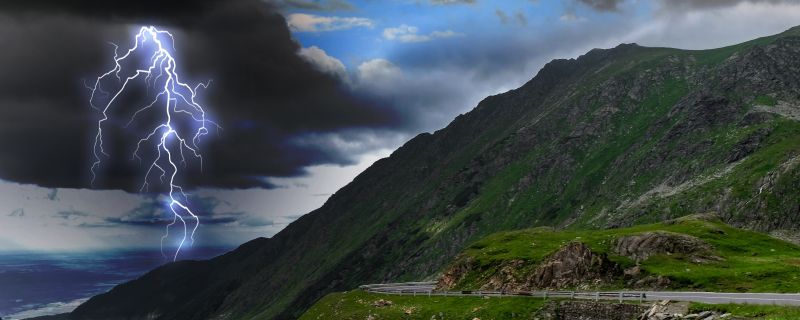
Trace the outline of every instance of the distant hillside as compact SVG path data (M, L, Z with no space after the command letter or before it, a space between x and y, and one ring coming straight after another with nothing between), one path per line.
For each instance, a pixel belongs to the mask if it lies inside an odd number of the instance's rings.
M700 51L642 47L632 43L605 50L595 49L576 59L550 61L534 78L520 88L484 99L476 108L433 134L420 134L385 159L380 160L331 197L321 208L304 216L270 239L257 239L224 256L209 261L173 263L91 299L72 313L73 319L293 319L327 292L351 289L362 283L433 278L468 244L497 231L547 226L563 229L599 229L659 221L697 212L714 212L733 225L790 235L800 228L800 121L800 29L794 28L784 33L725 48Z

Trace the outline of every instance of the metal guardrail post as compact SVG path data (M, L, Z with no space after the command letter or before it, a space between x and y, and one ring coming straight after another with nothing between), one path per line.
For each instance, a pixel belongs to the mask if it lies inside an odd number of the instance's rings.
M575 293L573 290L570 294L570 299L574 299L575 297Z
M623 292L619 292L619 302L622 303L623 301Z
M599 292L595 292L595 301L599 301Z
M543 296L545 301L546 299L547 301L547 297L548 293L547 290L545 290Z

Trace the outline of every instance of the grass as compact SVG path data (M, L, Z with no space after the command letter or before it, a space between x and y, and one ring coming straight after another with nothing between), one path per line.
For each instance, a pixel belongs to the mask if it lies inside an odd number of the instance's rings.
M754 104L756 105L773 106L777 105L777 99L774 97L767 95L758 95L754 100Z
M324 319L356 319L360 320L367 319L371 315L374 320L385 319L469 319L478 318L483 320L496 319L531 319L544 304L544 300L522 297L486 298L478 297L406 296L389 295L370 293L359 290L346 292L332 293L325 296L300 317L301 320ZM391 301L392 305L379 307L374 303L381 299Z
M729 292L800 292L800 282L797 275L800 270L800 247L764 234L735 228L718 221L707 221L702 219L688 218L675 223L642 225L628 228L590 231L566 231L558 232L545 228L496 233L476 242L463 251L459 258L473 260L473 270L456 287L464 289L476 289L492 276L503 262L518 259L525 261L530 267L541 261L565 244L574 241L584 242L597 253L608 253L609 259L624 267L631 266L635 263L626 257L615 255L611 250L613 241L622 236L657 230L687 234L701 239L714 247L714 254L725 260L700 264L691 262L679 255L655 255L641 262L640 267L647 274L667 276L672 282L672 289ZM621 282L607 285L609 289L619 288L625 285Z
M712 304L692 303L690 306L690 313L698 313L704 311L715 311L723 313L730 313L732 316L756 319L773 320L793 320L800 319L800 307L763 305L735 304Z

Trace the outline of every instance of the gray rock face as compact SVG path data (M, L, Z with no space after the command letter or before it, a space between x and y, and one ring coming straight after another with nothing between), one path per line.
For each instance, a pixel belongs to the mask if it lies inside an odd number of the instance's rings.
M555 289L578 286L582 284L593 283L601 283L610 281L613 277L621 273L620 268L603 254L597 254L584 244L579 242L573 242L564 246L539 265L535 270L529 284L532 288L555 288Z
M614 250L617 254L628 257L638 262L645 260L650 257L655 255L664 254L670 255L675 254L680 254L684 255L691 261L695 263L705 263L721 259L713 254L713 247L700 239L687 235L660 231L662 232L648 232L636 235L622 237L616 240L614 244Z

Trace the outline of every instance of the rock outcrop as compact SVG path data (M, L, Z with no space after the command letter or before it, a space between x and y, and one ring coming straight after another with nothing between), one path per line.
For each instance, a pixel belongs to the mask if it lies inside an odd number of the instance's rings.
M436 286L436 290L446 290L451 289L457 286L469 272L473 271L475 267L474 259L470 257L460 258L456 260L455 264L448 268L439 279Z
M514 259L502 263L499 267L497 272L489 278L487 282L481 287L481 290L494 290L510 292L521 291L525 291L531 289L528 281L526 281L526 276L524 270L530 269L531 263L518 259Z
M619 266L609 260L606 255L593 252L588 246L580 242L572 242L558 250L537 267L528 282L529 288L549 288L558 289L590 284L597 284L611 281L616 276L622 274Z
M539 263L530 262L518 259L509 260L492 267L497 270L481 285L480 290L492 290L509 292L548 289L557 289L581 287L588 288L611 282L614 278L622 275L622 270L618 265L608 259L607 255L594 252L586 244L579 242L573 242L565 245ZM437 285L437 290L450 289L458 286L469 272L482 272L472 258L462 258L444 272Z
M614 252L620 255L628 257L638 262L645 260L650 257L655 255L664 254L670 255L677 254L682 254L690 261L694 263L707 263L713 261L719 261L721 258L713 254L713 247L701 240L692 236L662 231L657 232L647 232L636 235L622 237L616 240L614 244Z

